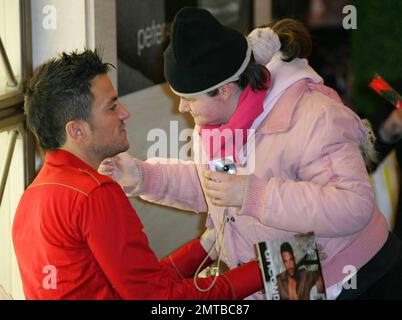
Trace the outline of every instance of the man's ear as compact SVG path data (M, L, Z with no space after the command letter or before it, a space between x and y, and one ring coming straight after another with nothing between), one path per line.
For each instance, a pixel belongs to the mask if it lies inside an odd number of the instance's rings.
M78 120L74 120L68 122L65 127L67 137L68 137L74 141L78 142L81 141L86 138L85 122Z

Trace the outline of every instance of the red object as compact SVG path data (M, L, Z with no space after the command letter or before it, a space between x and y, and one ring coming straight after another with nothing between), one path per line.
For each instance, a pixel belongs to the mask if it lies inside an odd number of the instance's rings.
M381 76L377 75L376 74L374 78L372 81L369 86L376 91L376 92L380 94L384 91L392 90L388 83L381 78Z
M119 185L107 177L100 174L72 154L62 150L46 153L45 164L35 180L24 193L18 206L13 225L13 241L22 279L26 299L203 299L241 299L261 289L262 285L261 274L255 261L219 276L213 288L206 292L199 292L194 285L192 276L206 254L200 243L199 239L195 239L162 261L158 260L155 254L151 249L138 216ZM213 278L198 278L199 287L205 288L209 286Z
M397 108L401 108L402 106L402 102L401 100L402 98L397 91L390 86L387 82L378 75L376 74L369 86L374 90L381 96L390 103Z

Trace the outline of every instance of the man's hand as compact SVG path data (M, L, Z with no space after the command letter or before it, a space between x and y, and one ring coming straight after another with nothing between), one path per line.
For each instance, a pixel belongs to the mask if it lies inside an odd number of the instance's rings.
M247 180L247 176L241 175L231 175L207 170L204 174L202 185L207 196L210 197L213 204L218 206L231 207L242 207L245 191Z
M135 161L127 152L122 153L114 157L105 159L100 165L97 171L102 174L110 177L120 184L123 187L128 187L135 188L139 182L141 178L141 174L140 170Z

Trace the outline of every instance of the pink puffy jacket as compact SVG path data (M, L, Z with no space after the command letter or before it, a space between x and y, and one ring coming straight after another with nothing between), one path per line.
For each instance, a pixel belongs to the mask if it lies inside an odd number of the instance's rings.
M204 194L199 179L206 166L186 163L180 164L157 164L138 161L142 171L142 180L134 194L153 202L198 212L208 211L207 227L219 230L225 209L228 216L224 237L224 251L221 257L229 267L233 268L255 258L254 244L261 241L284 237L297 233L314 231L328 258L322 262L325 285L329 287L345 278L351 264L358 269L368 262L382 247L388 237L388 227L385 219L375 206L374 194L359 147L359 142L365 139L365 133L361 121L355 113L343 105L338 95L330 88L303 80L299 80L286 90L262 124L256 129L256 165L254 174L249 177L242 209L215 207ZM218 241L215 248L219 251L222 244Z

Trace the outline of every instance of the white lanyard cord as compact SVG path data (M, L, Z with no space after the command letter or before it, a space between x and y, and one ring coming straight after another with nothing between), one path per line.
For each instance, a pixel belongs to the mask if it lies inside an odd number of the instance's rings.
M194 275L194 284L197 290L201 292L205 292L210 290L214 285L216 282L217 278L219 275L219 270L221 259L221 254L223 253L224 247L224 237L225 227L227 220L227 210L224 210L223 219L223 220L220 227L219 233L217 238L220 237L221 239L221 247L218 254L217 267L217 271L215 275L214 274L214 279L209 287L205 289L199 287L197 283L197 281L198 275L202 267L205 263L209 257L209 253L214 249L217 239L216 239L214 243L209 250L206 256L201 263L197 269Z

